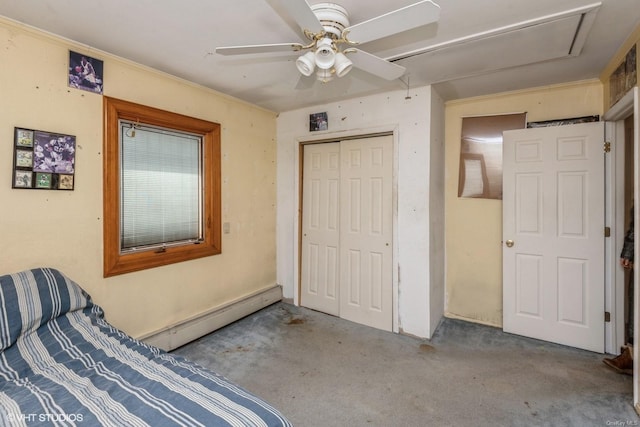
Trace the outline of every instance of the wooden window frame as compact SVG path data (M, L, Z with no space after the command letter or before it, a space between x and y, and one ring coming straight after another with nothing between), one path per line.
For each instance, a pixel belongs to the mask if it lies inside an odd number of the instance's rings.
M182 115L105 96L103 101L104 113L103 166L103 201L104 223L103 232L104 254L104 277L112 276L166 265L214 255L221 253L221 172L220 152L221 142L220 124ZM119 123L120 119L202 135L203 139L204 189L203 217L204 221L204 240L198 243L124 254L120 252L120 160Z

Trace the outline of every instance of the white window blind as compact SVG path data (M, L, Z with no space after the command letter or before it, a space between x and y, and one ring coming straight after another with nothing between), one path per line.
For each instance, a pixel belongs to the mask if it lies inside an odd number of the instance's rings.
M120 244L121 252L130 252L155 246L161 247L179 244L195 243L202 240L202 136L173 130L137 124L120 119L121 163L121 208L120 221L121 227Z

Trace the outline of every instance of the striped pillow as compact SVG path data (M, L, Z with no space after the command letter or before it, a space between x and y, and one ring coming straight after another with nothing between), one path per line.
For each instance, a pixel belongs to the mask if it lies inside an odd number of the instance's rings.
M48 321L68 312L84 309L92 306L90 296L80 288L77 284L57 270L46 268L40 268L9 275L0 276L0 352L14 344L20 335L27 334L37 329Z

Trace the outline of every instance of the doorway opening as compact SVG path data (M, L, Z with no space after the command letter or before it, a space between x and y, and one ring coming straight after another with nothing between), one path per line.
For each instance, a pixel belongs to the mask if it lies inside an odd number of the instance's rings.
M638 278L620 266L620 257L625 235L631 223L636 222L637 208L632 216L631 208L637 196L638 188L635 178L637 166L637 154L634 146L638 141L638 126L637 99L638 87L621 98L603 117L605 121L605 139L611 148L610 155L606 156L607 171L606 178L607 205L606 223L610 228L610 238L606 239L607 252L606 265L605 312L609 314L610 321L605 323L605 353L617 355L624 344L634 340L630 335L635 328L633 314L634 295L628 288L631 281L637 282Z

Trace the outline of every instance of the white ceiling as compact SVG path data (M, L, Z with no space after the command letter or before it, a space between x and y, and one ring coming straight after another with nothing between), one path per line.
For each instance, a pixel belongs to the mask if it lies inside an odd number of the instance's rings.
M277 112L379 92L433 84L442 97L447 100L598 77L615 52L640 22L640 0L434 0L441 8L439 22L359 46L363 50L407 67L407 73L399 80L387 81L355 68L344 77L324 84L302 79L295 66L296 54L265 54L229 57L215 54L215 47L269 43L306 42L295 22L285 14L279 0L137 0L111 0L99 2L80 0L1 0L0 15L180 77ZM348 10L351 25L414 3L418 0L336 0ZM578 40L574 44L574 35L579 27ZM92 55L100 59L100 51ZM109 81L104 81L107 93ZM404 58L409 51L413 56Z

